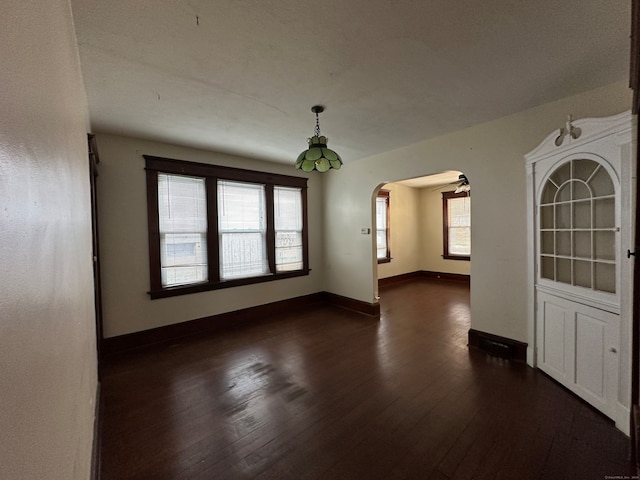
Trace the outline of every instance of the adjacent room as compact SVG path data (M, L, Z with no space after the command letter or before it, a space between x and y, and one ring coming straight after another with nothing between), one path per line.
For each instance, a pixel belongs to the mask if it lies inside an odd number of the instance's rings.
M2 67L0 71L0 267L0 479L123 479L600 478L637 473L634 410L639 397L635 271L638 1L544 0L351 2L243 1L6 0L0 8Z
M378 263L377 273L378 283L386 284L420 275L426 275L469 283L471 252L471 184L461 171L450 170L439 174L398 181L386 184L376 191L376 255Z

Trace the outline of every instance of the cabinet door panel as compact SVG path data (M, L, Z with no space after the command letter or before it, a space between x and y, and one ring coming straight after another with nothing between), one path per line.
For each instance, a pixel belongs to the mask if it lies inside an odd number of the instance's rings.
M539 336L542 340L540 343L540 352L539 365L542 370L558 380L564 382L571 376L568 377L570 364L567 360L568 340L567 335L570 329L571 313L562 303L561 298L556 301L551 297L541 296L539 304L539 315L538 324L540 333Z
M594 308L563 298L538 292L538 361L539 368L592 405L611 417L615 416L615 400L617 396L618 377L619 315Z
M576 367L574 380L577 386L585 391L585 393L594 396L596 401L603 402L605 393L604 373L605 351L605 333L606 323L599 319L578 312L576 315L575 339L576 345Z

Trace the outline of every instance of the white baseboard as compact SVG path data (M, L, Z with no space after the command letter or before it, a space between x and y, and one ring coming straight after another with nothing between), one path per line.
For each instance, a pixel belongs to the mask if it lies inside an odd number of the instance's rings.
M616 414L615 423L616 427L626 435L630 437L631 427L631 413L630 408L627 407L618 402L616 405Z

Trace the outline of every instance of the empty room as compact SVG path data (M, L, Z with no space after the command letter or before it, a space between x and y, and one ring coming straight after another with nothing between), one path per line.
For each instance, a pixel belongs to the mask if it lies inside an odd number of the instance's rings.
M637 2L495 0L491 2L429 0L376 2L237 1L7 0L1 8L0 159L2 291L0 305L0 479L307 479L632 478L636 473L635 413L638 402L638 294L635 286L638 69Z

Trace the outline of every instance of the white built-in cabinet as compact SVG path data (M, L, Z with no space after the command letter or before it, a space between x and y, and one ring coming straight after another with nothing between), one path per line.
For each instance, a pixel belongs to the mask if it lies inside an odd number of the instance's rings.
M616 116L567 121L565 127L552 133L535 149L526 155L529 288L529 339L528 364L538 368L614 420L619 429L629 434L631 342L632 259L627 258L627 249L633 250L632 207L634 198L633 181L635 171L632 160L635 144L633 137L633 116L628 112Z

